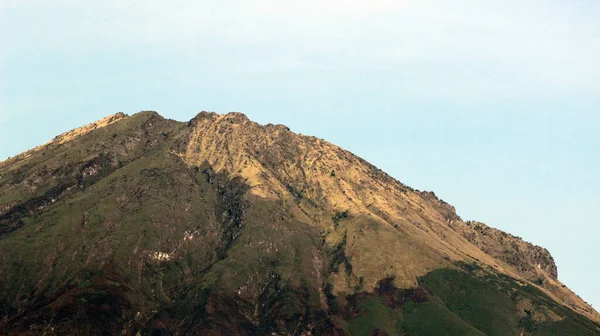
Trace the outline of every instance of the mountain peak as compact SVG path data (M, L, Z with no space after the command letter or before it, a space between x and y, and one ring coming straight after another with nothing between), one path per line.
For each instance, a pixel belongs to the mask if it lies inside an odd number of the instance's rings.
M68 131L56 136L51 140L45 144L41 145L4 161L0 161L3 164L10 160L14 161L23 159L28 157L34 153L52 145L59 145L73 140L79 137L89 133L97 129L102 128L129 117L128 115L122 112L117 112L117 113L109 115L101 119L89 124Z
M411 309L433 309L444 316L439 321L454 321L478 335L497 316L488 314L488 296L477 297L482 291L501 304L503 322L493 326L512 329L498 335L530 334L518 328L532 325L541 328L564 320L586 325L587 330L600 330L591 320L600 321L600 315L557 280L557 268L549 251L479 222L464 222L453 207L430 192L420 192L408 187L352 153L321 139L295 134L284 125L259 125L238 112L224 114L202 111L186 124L163 118L152 110L130 116L120 113L60 135L49 144L0 166L0 278L5 286L0 288L0 328L20 331L37 325L55 328L78 328L81 318L63 318L77 312L104 319L96 325L108 334L152 333L153 326L164 326L164 333L211 334L293 334L293 330L303 330L307 334L363 335L353 328L369 313L361 310L363 305L375 306L391 318L386 334L393 335L396 326L416 318ZM102 305L103 299L115 303L114 307ZM469 314L456 309L467 306Z
M219 114L215 112L202 111L193 118L188 122L188 126L193 126L197 125L200 121L225 121L229 123L233 123L238 124L250 121L246 115L240 112L231 112L224 114Z
M246 122L250 121L248 117L243 113L239 112L229 112L223 116L224 119L233 122L238 123L242 122Z

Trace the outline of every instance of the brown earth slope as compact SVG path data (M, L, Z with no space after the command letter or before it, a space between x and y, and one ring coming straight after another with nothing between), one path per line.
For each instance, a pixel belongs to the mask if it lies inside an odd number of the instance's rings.
M353 272L372 289L381 278L392 275L397 285L403 287L415 286L417 277L453 261L475 261L492 266L502 272L536 284L563 303L599 322L600 315L590 306L561 284L557 278L557 268L550 253L543 248L481 223L465 222L458 217L453 207L440 200L432 193L416 191L404 185L367 162L340 147L314 137L295 134L282 124L262 126L249 120L244 114L234 112L224 115L203 112L190 121L191 130L187 147L175 153L189 164L207 161L218 171L223 170L246 179L251 187L250 193L267 198L284 198L291 203L300 194L304 200L292 208L302 220L327 232L327 238L332 244L342 238L334 229L329 231L328 214L332 212L346 213L350 219L345 224L348 231L347 254L353 265ZM349 289L337 278L335 291L345 292ZM366 235L355 235L351 233L366 231Z

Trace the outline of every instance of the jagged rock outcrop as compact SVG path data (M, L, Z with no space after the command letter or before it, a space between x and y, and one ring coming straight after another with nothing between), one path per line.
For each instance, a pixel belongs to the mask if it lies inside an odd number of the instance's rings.
M490 227L480 222L469 221L465 224L471 230L462 230L461 233L467 240L477 246L486 253L515 267L522 276L531 280L535 280L539 269L554 279L558 278L557 268L551 255L546 249L526 242L520 238Z
M548 250L525 241L521 238L488 226L483 223L474 221L464 221L457 215L454 207L437 198L433 192L421 192L421 195L428 201L436 205L436 209L446 220L451 228L459 233L470 242L487 254L512 266L518 271L520 275L530 280L534 280L538 279L538 274L540 270L553 279L558 279L557 267L553 259Z

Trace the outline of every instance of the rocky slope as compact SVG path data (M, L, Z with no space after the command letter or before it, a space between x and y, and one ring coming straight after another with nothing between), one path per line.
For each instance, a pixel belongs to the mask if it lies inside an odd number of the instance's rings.
M100 328L107 334L178 334L249 335L256 334L415 335L426 334L551 335L566 331L586 335L600 334L600 315L557 280L557 267L548 251L478 222L463 222L452 207L429 192L414 191L353 154L323 140L293 133L285 125L258 125L240 113L221 114L202 112L187 123L165 119L154 112L143 112L130 117L121 113L64 134L47 144L0 163L0 329L9 334L92 334Z

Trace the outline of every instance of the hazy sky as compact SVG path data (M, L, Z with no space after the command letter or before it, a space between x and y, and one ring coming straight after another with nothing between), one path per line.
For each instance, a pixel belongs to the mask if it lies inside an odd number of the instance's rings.
M595 307L600 309L600 220L597 214L600 208L600 0L495 1L467 0L440 1L312 0L266 1L105 0L101 1L0 0L0 160L50 140L55 135L119 111L131 114L141 110L154 110L171 119L190 120L200 109L220 112L241 111L260 123L283 123L300 133L319 136L358 154L410 186L432 191L456 207L462 218L480 220L550 249L559 267L559 278Z

